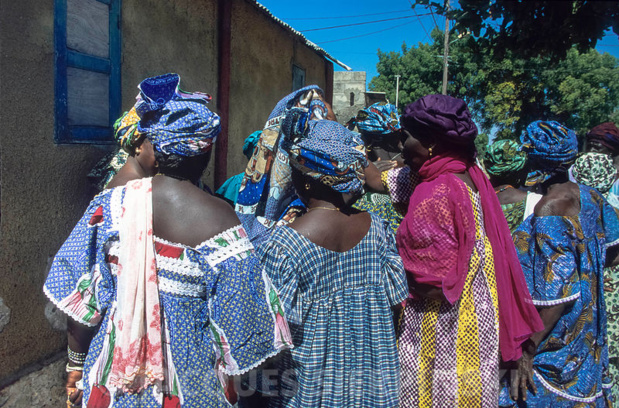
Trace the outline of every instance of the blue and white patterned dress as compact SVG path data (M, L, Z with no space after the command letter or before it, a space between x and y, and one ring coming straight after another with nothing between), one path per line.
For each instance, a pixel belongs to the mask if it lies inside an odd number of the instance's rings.
M290 227L284 226L275 229L270 240L258 250L266 270L279 292L290 326L295 348L278 356L277 368L279 372L276 386L279 396L271 401L271 406L300 407L396 407L398 402L399 366L391 307L403 301L409 295L402 263L396 249L394 236L388 224L372 214L371 226L365 237L351 251L335 252L316 245Z
M547 307L564 303L570 303L554 327L538 347L533 363L534 381L538 391L536 395L528 392L526 403L521 401L517 404L510 399L508 379L503 379L499 406L540 407L611 407L611 402L606 315L603 284L603 271L607 248L619 244L619 220L614 210L596 190L579 184L581 210L577 216L530 216L515 230L514 239L517 251L534 304L539 307Z
M291 344L284 317L278 314L279 301L270 281L260 264L241 225L229 229L193 248L155 238L155 246L159 294L165 338L163 342L165 364L174 364L179 388L177 392L183 407L231 407L225 397L221 374L236 375L247 371ZM84 368L84 407L88 401L92 388L93 366L101 353L111 308L116 304L117 264L119 249L119 231L118 226L125 186L101 192L94 198L86 212L57 254L44 286L44 292L63 311L81 324L99 327L90 345ZM162 396L151 387L140 393L120 395L112 398L112 407L162 407Z

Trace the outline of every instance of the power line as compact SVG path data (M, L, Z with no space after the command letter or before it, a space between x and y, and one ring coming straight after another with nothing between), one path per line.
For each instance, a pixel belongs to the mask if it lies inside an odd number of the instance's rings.
M413 7L413 11L415 15L416 16L418 21L421 25L423 30L426 34L426 38L431 39L431 37L425 28L422 22L420 17L417 13ZM424 14L427 15L428 15L428 13ZM424 39L425 41L425 38Z
M321 42L317 43L319 44L323 44L342 41L357 38L371 35L384 32L393 29L413 23L414 22L405 22L407 23L400 24L384 29L373 32L363 34L355 36L338 39Z
M348 16L326 17L303 18L281 18L279 19L287 21L292 20L319 20L340 19L353 18L382 15L398 13L405 12L410 12L410 8L405 10L392 11L388 12L376 13L357 15Z
M362 25L382 22L389 21L397 20L414 18L416 16L404 16L406 17L401 17L386 19L364 22L349 24L334 26L318 28L305 30L298 30L304 33L306 32L315 31L326 30L338 28L348 27ZM419 16L416 17L419 19Z

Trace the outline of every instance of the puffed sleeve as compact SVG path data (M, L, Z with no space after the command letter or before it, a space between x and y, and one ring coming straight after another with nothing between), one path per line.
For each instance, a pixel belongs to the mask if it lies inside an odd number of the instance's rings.
M266 359L276 354L282 349L290 347L292 343L289 330L277 292L259 261L243 227L239 225L228 230L207 241L198 249L202 254L202 261L205 272L207 291L209 298L209 319L210 333L217 359L215 369L227 375L238 375L256 367Z
M106 251L111 235L112 216L110 202L111 190L107 190L95 197L84 214L58 252L55 257L43 288L44 292L57 307L76 321L87 326L95 326L100 322L102 315L113 299L113 282L108 264Z
M578 272L575 246L578 240L578 232L582 229L576 224L579 220L569 217L543 216L529 218L519 226L514 235L514 239L517 252L534 305L542 307L551 306L572 301L580 297L580 282Z
M302 305L301 300L298 295L298 273L295 260L290 254L286 247L278 242L279 230L272 235L270 241L261 247L258 251L261 261L268 275L272 280L279 294L288 321L293 324L302 324Z
M387 222L382 221L379 236L384 243L385 247L385 257L383 265L383 281L390 305L393 306L400 303L406 299L408 295L408 289L406 277L402 261L397 250L395 235Z

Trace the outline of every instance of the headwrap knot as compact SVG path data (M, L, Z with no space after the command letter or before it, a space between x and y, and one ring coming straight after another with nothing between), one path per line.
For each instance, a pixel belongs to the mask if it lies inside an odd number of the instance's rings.
M285 138L282 148L288 152L291 166L306 175L315 179L341 193L349 193L355 195L363 195L364 167L368 165L363 148L363 142L359 136L336 122L325 120L309 120L309 110L304 108L292 108L287 113L281 128Z
M614 155L615 154L619 153L619 130L615 124L611 122L605 122L591 129L589 133L585 136L589 140L595 140L612 151Z
M568 167L575 159L578 151L578 146L575 132L555 121L535 121L528 126L521 136L522 148L528 154L531 164L534 169L527 177L526 186L532 186L544 182L561 171L566 172Z
M167 74L160 76L146 79L139 85L140 97L135 108L141 119L138 125L138 131L146 133L153 146L157 151L167 154L175 154L187 157L201 155L211 149L221 129L219 116L211 111L206 106L212 97L203 93L185 93L179 89L180 78L178 74Z
M613 163L613 161L609 155L600 153L586 153L578 158L572 168L572 174L577 182L599 190L603 194L607 194L615 182L617 175L617 170Z
M427 95L410 104L406 107L401 119L402 126L412 131L439 138L453 144L464 145L469 145L473 143L478 133L477 127L472 120L470 112L465 102L460 99L445 95Z
M519 144L512 140L499 140L490 145L488 148L484 158L485 169L490 176L501 177L519 172L523 169L527 161L527 154L519 149Z
M355 121L357 127L361 133L366 133L377 136L384 136L398 131L401 129L400 122L400 116L395 106L391 104L380 103L376 103L358 112Z

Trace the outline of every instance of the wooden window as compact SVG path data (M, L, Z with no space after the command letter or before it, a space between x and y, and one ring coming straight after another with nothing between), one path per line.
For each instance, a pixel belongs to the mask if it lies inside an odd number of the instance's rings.
M293 86L292 91L295 91L304 87L305 85L305 77L306 73L304 69L296 65L293 65L292 74L293 74L292 83Z
M55 33L54 37L55 59L55 143L92 143L101 144L114 142L112 126L120 114L121 94L120 69L121 50L120 27L120 0L55 0Z

